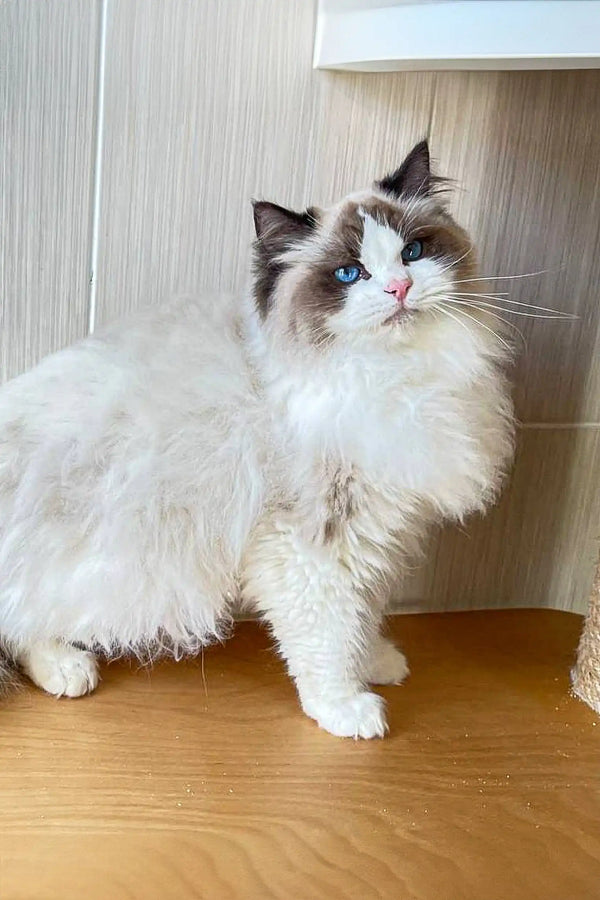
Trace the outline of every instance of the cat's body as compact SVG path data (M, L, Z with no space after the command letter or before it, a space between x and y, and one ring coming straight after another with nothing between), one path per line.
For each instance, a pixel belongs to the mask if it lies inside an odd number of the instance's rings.
M0 545L0 634L11 642L41 640L49 632L88 644L99 644L105 652L148 647L162 632L183 649L192 649L216 633L228 599L234 598L242 553L249 531L265 500L264 446L268 425L240 342L233 299L216 295L198 302L182 301L137 316L44 360L37 369L9 383L0 394L0 519L3 535ZM36 565L22 565L24 547Z
M147 311L53 356L0 391L0 635L5 646L37 683L56 693L78 694L96 685L93 656L71 646L72 641L113 653L166 647L191 652L225 630L238 601L260 611L268 621L295 680L304 710L332 733L368 737L384 733L382 699L364 689L367 682L399 681L407 671L402 655L379 635L388 580L403 557L414 555L428 524L483 508L496 491L512 450L511 408L500 367L504 349L481 320L439 314L439 296L451 277L471 275L466 239L423 182L426 147L420 145L394 177L324 213L292 214L266 203L255 207L258 239L254 291L244 300L219 294ZM421 264L400 256L419 244Z

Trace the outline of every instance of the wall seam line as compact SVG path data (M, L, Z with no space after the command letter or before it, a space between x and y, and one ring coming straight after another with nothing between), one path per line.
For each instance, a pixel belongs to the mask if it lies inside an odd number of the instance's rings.
M586 429L591 430L600 428L600 422L593 422L584 421L580 422L560 422L556 423L548 422L528 422L518 423L519 430L584 430Z
M93 171L92 211L89 267L88 314L87 330L89 335L94 332L96 321L97 304L98 260L100 237L101 200L102 188L102 169L104 142L105 84L106 64L106 51L107 17L109 0L99 0L100 4L99 15L100 19L99 44L97 60L95 121L95 141Z

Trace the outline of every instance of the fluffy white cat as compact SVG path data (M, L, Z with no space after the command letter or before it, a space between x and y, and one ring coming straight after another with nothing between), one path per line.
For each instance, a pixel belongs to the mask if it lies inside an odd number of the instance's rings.
M503 369L507 346L494 335L482 310L450 300L457 290L477 290L470 241L442 206L425 141L416 146L396 172L329 209L295 213L264 201L254 204L256 231L253 286L245 298L213 295L143 312L48 358L0 390L0 630L7 680L10 662L22 668L36 684L56 695L78 696L97 686L96 654L191 652L228 631L234 607L240 602L262 613L294 678L303 710L334 735L369 738L385 734L385 704L368 684L400 682L408 672L403 654L380 634L390 576L417 548L429 524L483 509L495 496L513 451L512 409Z

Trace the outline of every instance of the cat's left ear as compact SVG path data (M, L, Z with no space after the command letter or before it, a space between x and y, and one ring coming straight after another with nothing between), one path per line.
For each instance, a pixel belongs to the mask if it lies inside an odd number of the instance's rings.
M281 251L286 247L310 235L317 223L317 209L309 208L306 212L300 213L294 211L266 201L253 201L253 210L255 230L258 242L266 248Z
M399 168L379 181L375 182L375 187L398 198L402 197L409 198L420 196L425 197L431 194L439 179L431 175L429 146L425 139L414 146Z

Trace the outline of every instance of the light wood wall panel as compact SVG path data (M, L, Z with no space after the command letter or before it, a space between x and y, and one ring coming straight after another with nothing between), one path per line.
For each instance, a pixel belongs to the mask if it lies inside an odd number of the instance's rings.
M549 269L543 276L486 283L494 291L509 291L511 300L562 309L579 317L571 322L508 316L525 338L514 337L519 350L514 374L517 415L526 423L600 422L600 379L599 364L600 218L596 212L600 193L600 71L581 72L438 73L430 139L441 170L460 182L452 202L457 215L473 231L484 275L509 275ZM600 512L594 496L599 474L595 430L523 431L511 483L499 508L484 521L467 522L464 531L446 529L440 538L434 562L420 577L425 582L423 596L434 609L500 605L549 605L582 612L586 609L594 557L600 535Z
M435 103L430 140L441 170L458 180L460 187L453 200L457 214L471 229L480 252L482 272L487 275L509 275L547 270L542 276L485 283L494 292L509 291L511 299L566 311L579 317L574 322L507 316L523 333L526 345L515 335L520 350L515 375L517 413L523 421L546 422L600 421L600 214L600 71L545 72L439 73L436 77ZM510 306L499 299L499 306Z
M306 0L238 0L234 3L215 0L155 0L149 5L133 0L110 0L108 21L105 140L98 301L99 323L138 306L207 287L241 290L246 277L252 233L251 196L300 207L310 202L327 202L346 190L369 183L387 168L397 165L408 145L428 131L434 75L417 74L399 78L315 72L311 69L314 5Z
M2 123L0 146L0 305L0 380L6 380L36 363L42 356L85 334L87 323L89 245L94 128L98 6L90 0L13 0L0 3L0 115Z
M600 532L600 434L598 429L541 429L521 431L513 473L498 505L486 516L473 519L466 528L444 528L426 571L430 580L423 592L428 607L436 609L476 608L519 606L547 606L577 612L585 611L593 576Z
M462 526L447 526L432 534L424 560L399 582L393 593L393 610L403 612L519 607L549 607L584 614L587 609L600 535L600 433L596 428L551 428L545 429L527 429L520 432L514 468L497 506L484 515L471 518Z

